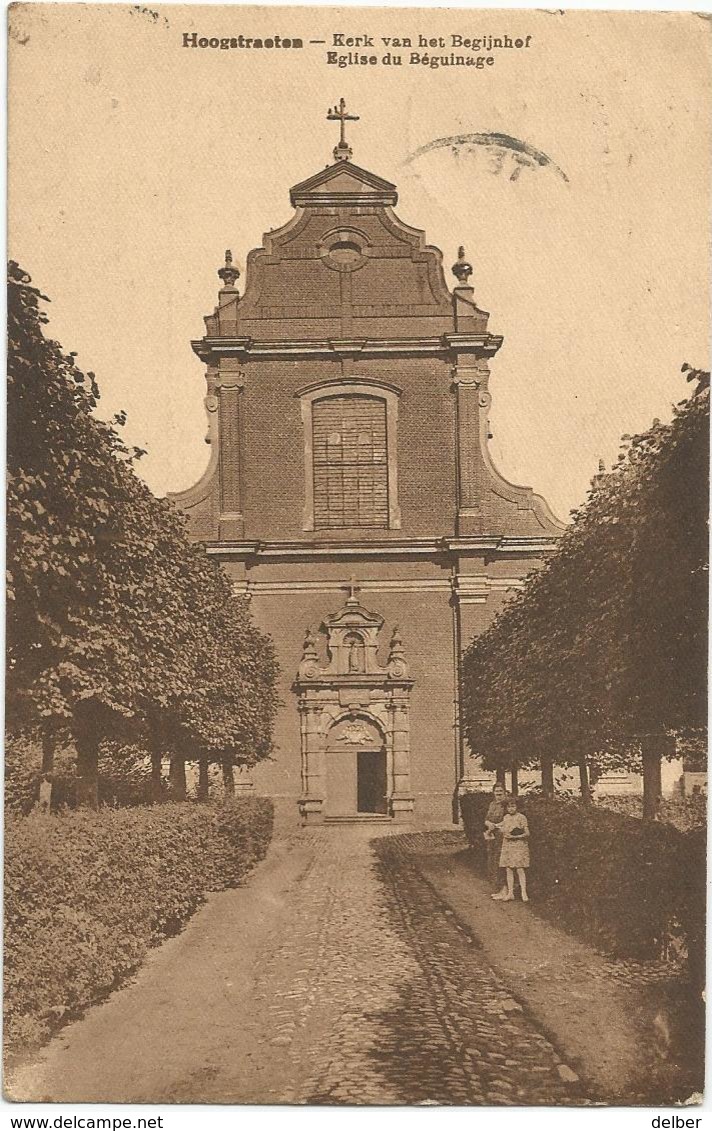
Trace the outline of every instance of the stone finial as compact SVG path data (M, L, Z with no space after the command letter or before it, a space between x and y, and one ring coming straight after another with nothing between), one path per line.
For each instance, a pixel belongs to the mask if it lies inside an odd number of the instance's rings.
M319 659L316 644L316 638L310 627L308 627L305 634L302 657L298 667L298 679L313 680L319 675Z
M236 290L235 284L240 276L240 270L233 263L233 258L231 250L229 248L225 253L225 264L217 271L218 277L222 280L224 289Z
M390 657L394 657L396 655L400 656L404 655L404 650L402 638L400 634L399 626L395 625L393 629L390 645Z
M306 631L303 647L302 662L307 661L313 661L318 659L318 655L316 647L316 638L309 626Z
M387 669L390 676L397 679L402 679L408 677L408 667L405 658L405 651L398 625L394 626L390 644L387 665Z
M467 286L469 278L473 272L472 266L465 257L465 249L463 245L458 248L458 257L457 261L452 267L452 272L456 277L460 286Z

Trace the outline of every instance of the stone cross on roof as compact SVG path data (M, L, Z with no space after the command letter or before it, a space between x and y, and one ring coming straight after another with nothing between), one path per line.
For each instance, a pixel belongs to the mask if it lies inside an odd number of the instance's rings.
M341 98L338 106L328 110L327 115L327 121L340 121L340 138L339 142L333 151L335 160L349 160L353 155L353 151L346 141L345 132L345 125L346 121L358 121L360 117L347 112L344 98Z

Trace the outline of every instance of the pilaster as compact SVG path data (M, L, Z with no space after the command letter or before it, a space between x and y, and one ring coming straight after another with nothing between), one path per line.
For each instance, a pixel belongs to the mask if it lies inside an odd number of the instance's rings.
M453 383L456 399L458 476L457 534L467 536L478 535L486 533L485 495L487 484L486 470L483 456L483 446L487 441L488 413L491 402L491 397L488 389L489 367L486 359L468 358L465 364L457 364L453 371Z
M239 370L235 372L222 372L217 386L219 401L220 503L219 527L221 540L234 541L244 537L244 519L242 509L242 445L241 441L242 423L242 396L244 388L244 374Z
M324 785L324 760L323 751L324 743L321 731L321 706L309 701L305 701L299 704L301 734L302 738L302 778L303 794L299 801L299 807L304 823L309 824L321 823L323 819Z
M390 799L390 806L394 821L409 821L414 809L414 796L411 789L410 768L410 747L408 702L406 694L395 692L388 703L390 719L392 770L393 788Z

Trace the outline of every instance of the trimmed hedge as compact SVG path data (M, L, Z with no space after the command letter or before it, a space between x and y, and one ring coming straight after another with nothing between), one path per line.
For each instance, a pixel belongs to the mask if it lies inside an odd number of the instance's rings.
M42 1041L61 1022L113 988L142 961L148 949L179 930L210 891L237 885L266 852L272 835L273 805L266 798L233 799L219 806L176 804L130 809L68 812L53 819L37 815L7 821L5 839L5 967L4 1000L6 1042L12 1045Z
M522 807L528 818L531 834L531 892L541 913L555 919L602 950L623 957L647 958L665 955L671 943L680 944L687 953L691 975L698 980L704 971L705 877L705 827L684 833L669 825L641 820L596 806L583 806L580 801L534 797L522 799ZM483 833L485 812L491 799L490 793L471 793L460 800L467 839L476 852L478 867L485 868Z

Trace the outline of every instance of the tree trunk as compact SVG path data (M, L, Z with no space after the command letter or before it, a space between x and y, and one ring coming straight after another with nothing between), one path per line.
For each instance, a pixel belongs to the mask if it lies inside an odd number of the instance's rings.
M506 788L506 771L504 767L498 767L496 771L496 784L501 785Z
M584 805L591 805L592 798L589 780L588 766L586 756L580 758L578 765L580 776L580 784L581 800Z
M160 802L163 796L162 777L162 770L163 758L161 749L152 748L151 753L151 794L153 802Z
M207 756L199 758L199 774L197 795L200 802L207 802L209 799L209 785L208 762Z
M518 796L518 768L517 763L512 763L511 770L511 792L513 796Z
M185 764L185 760L183 756L175 753L171 755L169 777L173 798L176 800L185 801L187 792Z
M49 814L51 809L53 782L54 757L56 742L54 733L47 728L42 735L42 758L41 777L38 794L38 811L44 814Z
M653 821L657 819L662 788L662 749L665 739L661 736L644 736L641 742L641 749L643 765L643 819Z
M554 763L552 758L548 756L543 756L541 762L542 784L542 791L544 796L551 797L554 795Z
M225 757L222 761L222 767L224 790L226 796L234 796L235 791L234 770L232 762L229 758Z
M55 735L49 730L44 730L42 736L42 775L52 775L54 770L54 757L56 745Z
M150 733L149 737L151 765L151 797L153 802L160 802L163 797L162 776L163 754L163 737L160 729L155 720L150 723Z
M77 782L76 803L79 808L98 809L98 779L99 735L89 712L75 715L73 728L75 745L77 752Z

